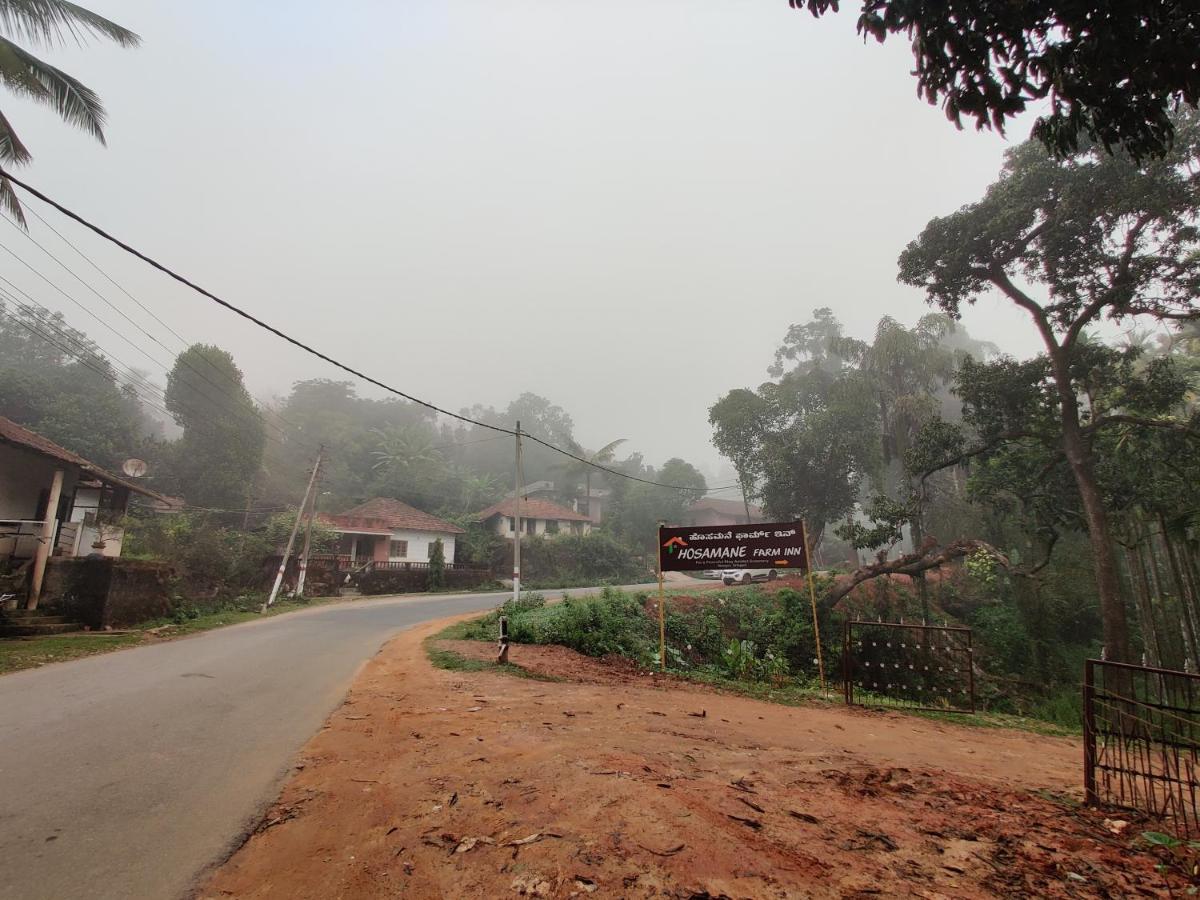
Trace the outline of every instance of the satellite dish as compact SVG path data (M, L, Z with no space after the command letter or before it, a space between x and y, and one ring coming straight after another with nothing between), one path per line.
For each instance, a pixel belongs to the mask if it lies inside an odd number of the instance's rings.
M122 466L122 470L125 475L134 478L138 478L144 476L148 470L147 463L141 459L133 458L126 459Z

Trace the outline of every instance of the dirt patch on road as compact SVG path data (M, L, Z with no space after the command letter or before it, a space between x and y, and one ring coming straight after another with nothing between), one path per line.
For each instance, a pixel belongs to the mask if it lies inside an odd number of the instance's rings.
M515 664L566 681L550 682L491 672L444 671L428 664L421 642L442 624L423 626L397 638L363 671L343 705L304 750L294 775L254 836L200 891L202 897L464 897L567 896L728 898L893 896L940 897L1152 895L1166 887L1150 856L1130 850L1130 835L1114 836L1101 815L1075 807L1081 753L1077 741L831 707L786 708L624 670L559 648L513 647ZM483 646L457 645L455 649L487 653Z

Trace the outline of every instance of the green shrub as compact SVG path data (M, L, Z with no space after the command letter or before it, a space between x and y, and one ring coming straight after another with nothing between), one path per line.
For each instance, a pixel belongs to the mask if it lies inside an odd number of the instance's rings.
M510 638L514 643L559 644L593 657L614 653L645 661L657 654L653 624L637 599L622 592L606 589L600 596L565 599L559 604L526 610L512 615L509 622Z

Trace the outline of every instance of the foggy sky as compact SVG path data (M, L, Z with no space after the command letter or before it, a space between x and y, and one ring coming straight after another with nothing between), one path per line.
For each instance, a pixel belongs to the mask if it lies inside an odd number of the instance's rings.
M217 293L389 383L455 410L477 403L502 407L523 390L543 394L575 416L577 438L592 448L623 436L653 464L681 455L714 474L721 461L710 443L707 408L729 388L758 386L788 326L829 305L856 336L867 337L885 313L909 325L929 310L918 291L896 284L896 257L928 220L976 199L996 176L1008 141L994 134L955 130L940 110L916 99L910 50L904 40L865 44L854 34L854 9L817 21L777 0L648 0L592 4L564 0L205 3L96 0L86 5L141 33L144 47L129 52L96 44L45 55L101 93L110 113L107 150L33 105L6 95L4 109L36 159L20 175L79 212ZM39 207L41 213L187 340L215 342L233 353L256 396L286 393L295 379L341 376ZM129 365L154 370L151 362L2 254L0 270ZM1003 301L989 299L966 312L965 327L1020 356L1039 349L1031 324ZM0 240L134 339L136 331L5 225ZM126 298L98 279L34 221L32 233L172 349L177 345ZM1012 142L1029 134L1026 120L1010 130ZM155 356L171 361L162 348L140 341Z

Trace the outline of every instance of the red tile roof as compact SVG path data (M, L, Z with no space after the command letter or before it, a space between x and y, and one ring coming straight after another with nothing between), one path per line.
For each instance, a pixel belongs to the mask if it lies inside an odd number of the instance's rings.
M317 519L337 532L343 533L384 535L391 536L393 529L388 521L376 518L346 515L318 514Z
M708 510L727 515L745 517L745 505L742 500L736 500L713 498L703 498L691 505L690 509L694 511ZM752 518L758 519L763 517L764 513L762 509L754 504L750 504L750 513Z
M169 499L160 494L112 474L86 459L56 444L43 436L21 426L9 419L0 415L0 443L8 443L60 461L79 468L100 481L119 486L163 502Z
M364 520L373 520L392 530L400 529L457 534L465 533L464 529L415 508L401 501L390 498L374 498L339 515L330 517L336 528L337 520L344 520L347 525L356 521L360 523Z
M520 511L522 519L537 519L590 522L589 517L547 500L521 498ZM516 513L514 498L510 497L476 514L474 518L484 521L497 515L514 517Z

